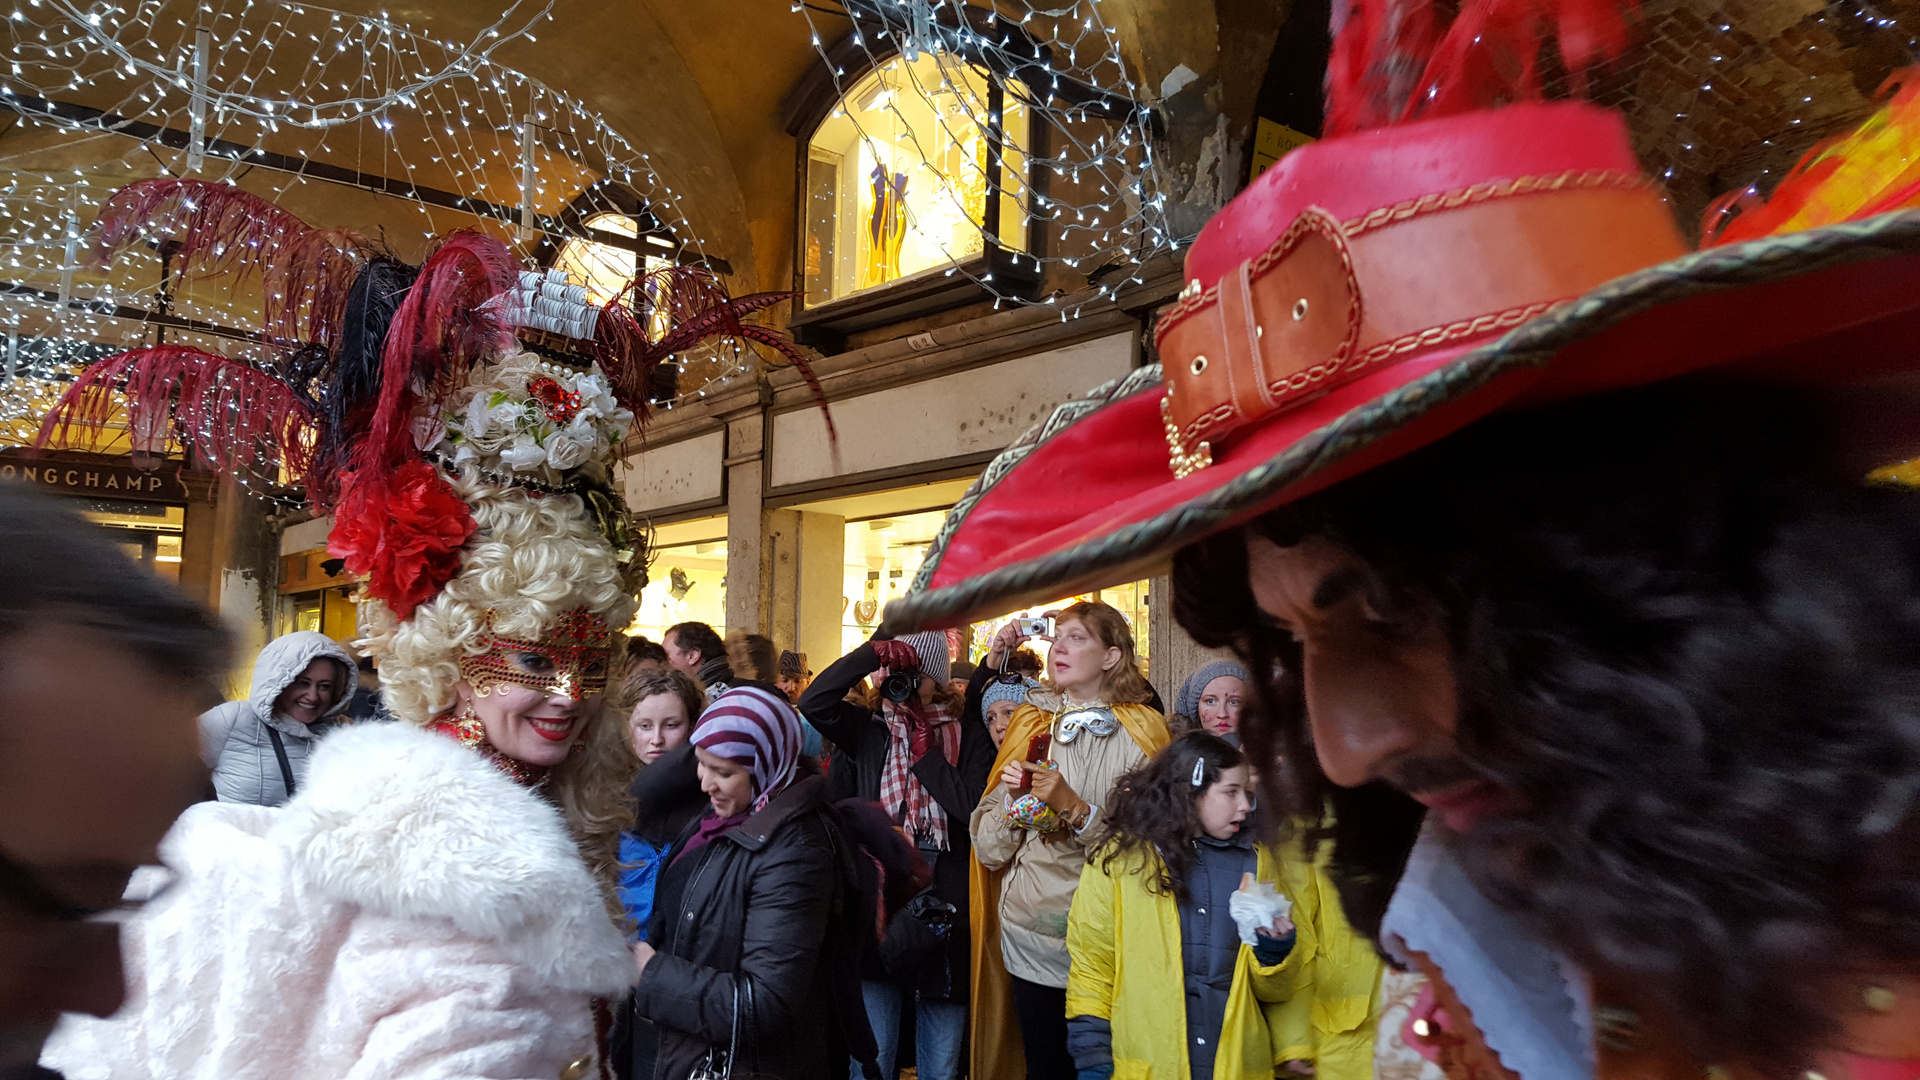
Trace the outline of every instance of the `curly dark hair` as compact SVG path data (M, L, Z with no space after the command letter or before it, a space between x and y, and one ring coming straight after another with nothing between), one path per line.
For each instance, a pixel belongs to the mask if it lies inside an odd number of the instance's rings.
M1117 860L1132 855L1159 857L1160 872L1145 884L1150 893L1173 896L1182 903L1189 899L1187 881L1194 857L1192 842L1204 832L1197 807L1199 798L1224 772L1247 761L1241 750L1210 732L1193 731L1173 740L1155 756L1121 776L1113 787L1092 856L1105 871ZM1200 786L1191 783L1197 761L1205 760Z
M1867 485L1834 458L1844 430L1797 392L1684 382L1487 419L1439 443L1258 519L1246 529L1285 547L1317 534L1351 552L1370 568L1369 600L1442 621L1458 686L1456 747L1470 769L1519 796L1522 812L1484 821L1461 841L1464 864L1486 894L1589 969L1629 980L1704 1060L1741 1063L1776 1077L1803 1070L1838 1031L1836 986L1862 972L1914 972L1920 954L1920 498ZM1333 872L1354 926L1374 933L1423 812L1401 793L1376 785L1343 791L1321 775L1306 717L1300 647L1263 618L1249 592L1245 531L1219 535L1180 552L1174 570L1176 618L1201 644L1234 649L1258 679L1242 730L1280 822L1333 820L1309 840L1331 839Z

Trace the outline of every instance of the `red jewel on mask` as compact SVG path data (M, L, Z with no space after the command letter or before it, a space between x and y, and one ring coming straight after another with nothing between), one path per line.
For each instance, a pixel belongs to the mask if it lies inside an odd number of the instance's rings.
M581 396L576 392L567 390L552 378L540 377L529 381L528 388L530 396L540 403L549 419L556 424L567 424L578 412L581 406Z

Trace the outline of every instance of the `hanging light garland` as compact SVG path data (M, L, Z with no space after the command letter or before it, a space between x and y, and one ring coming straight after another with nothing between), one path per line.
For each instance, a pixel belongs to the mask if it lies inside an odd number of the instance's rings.
M572 217L554 217L542 208L570 203L590 218L603 184L633 192L643 208L632 241L649 262L704 263L708 256L681 209L679 196L635 146L579 101L493 59L496 50L550 23L552 3L533 11L520 2L468 42L443 41L382 16L362 16L281 0L95 2L84 7L66 0L0 1L0 129L14 125L0 169L0 356L30 354L35 362L0 370L0 444L26 444L47 404L101 345L111 352L163 340L264 364L276 346L258 333L262 296L225 280L182 277L159 237L117 255L109 269L93 265L91 228L105 199L131 181L170 174L244 186L273 203L298 202L306 185L341 184L371 192L385 225L379 239L396 251L418 250L432 237L476 226L507 237L530 268L567 240L604 241ZM751 375L759 359L751 353L705 357L679 384L684 399ZM265 496L279 496L279 477L243 475L240 481Z
M887 162L889 146L902 145L924 161L940 160L949 145L993 145L1003 166L1001 192L1023 219L1048 232L1047 254L1024 250L1013 258L1042 277L1048 267L1063 267L1067 278L1086 287L1033 296L968 268L963 250L949 250L947 240L913 220L906 225L919 242L944 250L955 266L946 272L965 274L1001 303L1056 306L1063 321L1141 281L1142 264L1179 249L1189 238L1172 235L1158 166L1150 105L1128 71L1118 35L1105 23L1095 0L1078 0L1053 8L1020 1L977 10L957 0L841 0L839 9L798 2L791 8L809 24L812 44L831 72L840 107L833 117L849 116L875 158ZM848 98L866 72L886 69L900 59L902 94L881 94L863 108ZM984 76L1003 91L1006 111L1026 110L1026 123L1011 125L979 96L965 91ZM944 102L928 141L906 110L915 108L908 98ZM978 236L993 232L983 206L954 198L955 210ZM832 51L843 39L852 43L865 61L857 65L836 63ZM862 113L882 116L892 132L861 123Z

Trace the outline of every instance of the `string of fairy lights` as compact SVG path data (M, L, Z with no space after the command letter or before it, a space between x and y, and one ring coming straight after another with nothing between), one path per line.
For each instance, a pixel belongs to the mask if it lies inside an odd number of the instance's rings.
M138 0L127 3L14 0L5 7L0 97L0 443L22 444L75 371L104 347L123 349L164 340L263 363L273 354L259 337L260 280L182 279L156 250L135 247L104 269L90 264L88 230L108 196L134 180L173 175L238 185L319 226L351 224L379 245L417 264L430 237L478 226L509 240L530 267L588 248L624 254L628 276L663 259L699 264L708 258L673 189L651 166L649 155L576 99L493 58L500 46L545 31L552 9L517 3L468 42L441 41L392 20L273 0ZM753 354L707 350L682 366L682 399L703 396L755 373ZM278 477L240 476L241 482L262 496L285 499ZM625 248L609 248L597 228L627 237Z
M131 181L170 174L236 184L318 224L354 223L402 257L417 261L427 237L479 224L513 241L528 265L562 265L599 294L639 269L708 259L673 190L640 149L578 100L494 59L502 45L554 32L551 4L520 0L467 41L441 40L390 19L277 0L0 0L0 443L21 443L68 378L101 350L167 340L261 361L258 289L171 275L160 250L133 249L104 271L88 264L88 229L108 195ZM988 8L950 0L804 0L793 5L832 76L837 102L809 139L800 240L807 307L917 274L968 275L999 304L1048 304L1068 319L1140 279L1145 264L1181 248L1166 211L1176 185L1146 92L1096 0L1005 0ZM1647 0L1640 7L1648 46L1598 87L1594 100L1626 111L1646 167L1672 189L1683 217L1728 185L1764 189L1815 140L1854 125L1870 110L1871 87L1848 57L1878 50L1914 58L1915 0L1836 0L1819 8L1748 20L1704 0ZM756 377L762 358L732 342L680 357L682 401ZM261 492L277 493L277 477L242 477Z
M926 251L923 262L945 274L966 274L1001 303L1038 303L1058 307L1063 320L1139 281L1143 263L1178 249L1185 239L1171 234L1156 154L1152 113L1122 54L1121 41L1092 0L1049 6L1018 0L980 9L955 0L841 0L838 8L798 2L791 7L808 23L813 46L831 71L839 104L813 138L809 159L826 178L810 178L805 258L822 279L833 278L820 233L834 217L825 204L840 202L840 219L857 208L855 230L841 229L838 263L859 262L862 273L842 273L848 285L906 274L911 259L882 249L912 242ZM991 267L968 261L986 245L1000 246L1020 273L996 281ZM1037 280L1062 280L1087 287L1031 289ZM810 285L808 301L830 298L837 290ZM830 148L831 131L851 126L852 135ZM997 179L998 192L983 191L983 178ZM1045 243L1033 243L1029 231L1045 231Z

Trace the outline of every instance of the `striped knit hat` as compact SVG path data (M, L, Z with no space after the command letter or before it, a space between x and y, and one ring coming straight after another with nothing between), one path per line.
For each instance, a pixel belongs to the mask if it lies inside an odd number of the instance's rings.
M951 661L949 639L945 631L927 631L900 636L899 640L913 648L920 661L920 670L923 675L943 684L949 681Z
M697 748L749 768L756 796L751 810L759 811L794 778L804 742L799 720L792 707L778 694L758 686L742 685L722 693L702 714L691 741Z

